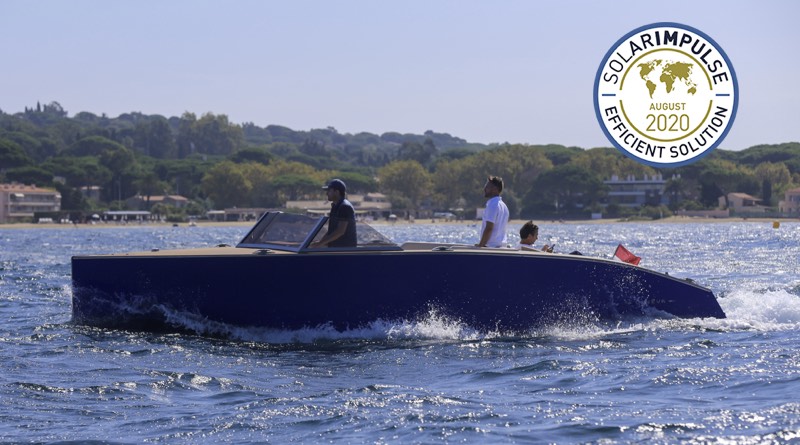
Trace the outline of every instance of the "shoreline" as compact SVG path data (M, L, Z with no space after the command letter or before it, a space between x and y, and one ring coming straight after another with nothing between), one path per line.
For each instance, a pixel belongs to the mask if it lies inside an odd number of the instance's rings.
M800 222L800 218L739 218L735 217L725 218L716 218L673 216L665 218L652 220L599 219L591 220L533 220L534 224L541 226L553 224L620 224L643 223L654 224L677 223L692 223L711 224L748 222L753 223L767 223L771 225L777 222L781 223ZM156 228L173 227L175 223L164 223L156 222L140 223L135 222L127 224L107 223L88 224L30 223L12 223L0 224L0 230L7 229L33 229L102 228L106 229L140 227ZM383 221L372 221L367 224L373 226L449 224L456 225L468 225L481 224L480 220L447 221L439 219L419 219L414 221L399 220L395 222ZM196 221L196 227L239 227L248 228L254 225L256 221ZM509 226L520 226L528 220L514 219L509 221ZM185 228L190 227L187 223L178 223L177 228Z

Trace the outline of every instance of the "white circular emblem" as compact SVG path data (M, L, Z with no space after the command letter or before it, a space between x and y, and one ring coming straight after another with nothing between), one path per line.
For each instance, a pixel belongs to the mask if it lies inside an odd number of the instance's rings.
M724 51L708 36L696 29L678 23L655 23L634 30L618 40L605 56L597 72L594 88L594 101L597 118L606 136L624 154L642 163L655 167L674 167L695 162L715 149L727 134L734 120L738 104L738 86L734 69Z

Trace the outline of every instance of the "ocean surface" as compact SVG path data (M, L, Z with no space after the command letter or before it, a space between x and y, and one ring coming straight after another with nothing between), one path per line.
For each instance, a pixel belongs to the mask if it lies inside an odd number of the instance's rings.
M361 329L341 333L323 328L292 332L232 328L230 338L118 331L71 324L71 255L235 244L248 229L240 227L69 227L61 229L0 229L0 443L277 443L603 443L781 443L800 441L800 223L783 223L778 230L765 222L667 224L542 224L539 242L556 243L556 251L610 257L619 242L642 258L641 266L692 279L713 289L728 319L646 319L545 328L511 336L475 330L456 319L445 319L433 313L419 320L380 321ZM377 226L395 241L475 242L478 225L413 225Z

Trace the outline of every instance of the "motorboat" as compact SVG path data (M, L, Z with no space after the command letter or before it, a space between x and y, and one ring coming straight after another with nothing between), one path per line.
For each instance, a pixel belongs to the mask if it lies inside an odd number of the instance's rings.
M722 318L726 317L711 290L691 281L622 262L588 256L428 242L408 242L398 245L367 224L358 222L358 246L341 248L313 247L312 243L322 237L327 218L279 212L266 212L236 246L222 245L206 248L76 256L72 258L73 323L93 326L147 330L185 330L174 323L175 313L232 326L285 329L290 330L328 326L340 331L364 327L376 321L417 320L433 311L482 331L522 333L551 324L601 320L619 320L638 317Z

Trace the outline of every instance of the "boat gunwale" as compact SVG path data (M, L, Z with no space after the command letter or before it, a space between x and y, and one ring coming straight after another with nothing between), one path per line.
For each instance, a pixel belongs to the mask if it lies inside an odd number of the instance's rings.
M305 250L298 252L271 249L239 246L231 246L147 251L122 253L80 255L73 256L72 261L111 259L186 258L248 257L261 256L304 256L308 255L319 256L401 255L448 255L457 254L466 255L511 256L534 257L562 261L576 261L608 264L646 273L650 273L711 292L709 288L698 283L693 279L676 277L663 272L606 258L560 253L548 253L532 250L523 250L503 247L493 248L481 247L459 244L420 242L405 243L397 249L378 249L354 248L320 249ZM401 248L407 245L417 247L412 249Z

